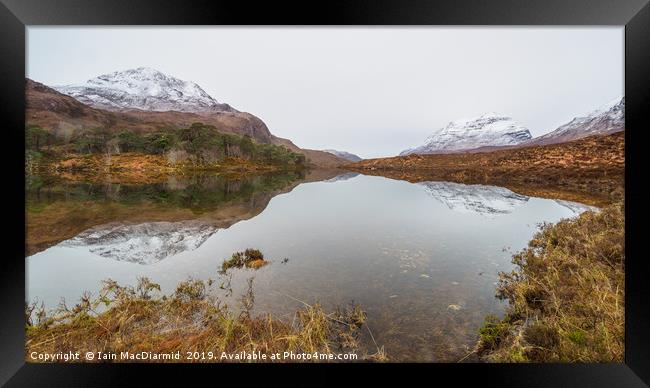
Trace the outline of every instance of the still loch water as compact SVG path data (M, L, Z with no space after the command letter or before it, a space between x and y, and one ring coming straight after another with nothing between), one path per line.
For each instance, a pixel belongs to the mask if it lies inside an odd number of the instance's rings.
M467 354L475 344L478 329L486 314L502 314L505 304L494 297L498 272L512 270L511 254L526 246L541 222L553 222L576 215L590 207L571 202L523 196L501 187L437 182L415 183L349 173L308 182L300 176L273 176L234 180L218 177L175 178L153 185L79 184L37 181L27 188L28 237L34 240L27 258L27 301L42 300L47 308L54 308L63 297L71 306L85 290L96 294L103 279L111 278L122 284L133 284L143 275L160 284L164 293L172 293L177 283L190 278L222 280L217 272L222 262L236 251L252 248L260 249L272 263L258 270L235 270L231 279L232 295L214 286L216 296L234 306L253 276L254 312L269 313L290 321L301 300L310 303L319 302L327 309L356 301L367 312L369 328L393 361L455 361ZM363 339L366 347L374 346L367 337Z

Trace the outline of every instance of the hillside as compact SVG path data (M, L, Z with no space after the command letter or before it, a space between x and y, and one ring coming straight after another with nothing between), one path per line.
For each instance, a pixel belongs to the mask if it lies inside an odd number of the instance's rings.
M128 130L138 133L146 133L157 130L185 127L197 122L215 126L222 132L249 136L254 140L263 144L271 144L284 146L295 152L304 153L309 164L320 167L335 167L347 161L325 152L312 150L303 150L289 140L277 137L272 134L262 120L251 114L243 112L204 112L200 113L169 111L146 111L133 109L116 112L91 107L38 82L26 78L26 125L39 125L62 141L69 141L94 128L102 128L114 133L123 130Z
M534 146L489 152L473 153L422 155L412 155L368 160L344 166L347 168L371 175L378 175L415 182L428 181L449 181L470 184L486 184L506 187L523 194L544 196L545 192L551 192L563 199L579 199L591 204L602 204L623 196L625 155L624 131L610 135L593 136L566 143L540 146Z

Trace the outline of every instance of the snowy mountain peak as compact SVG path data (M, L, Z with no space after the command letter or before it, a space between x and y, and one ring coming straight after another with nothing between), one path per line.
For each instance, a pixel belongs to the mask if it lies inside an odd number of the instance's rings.
M133 69L124 70L98 76L88 80L84 83L53 87L58 91L70 96L88 105L99 108L118 111L132 109L137 109L151 111L174 111L202 113L200 112L234 111L229 105L220 103L213 98L194 82L184 81L149 67L140 67Z
M492 112L488 112L476 118L460 119L452 121L446 126L435 132L426 139L425 143L421 146L403 151L400 155L406 155L414 153L419 154L445 153L475 149L486 146L502 146L519 144L530 139L531 135L528 129L515 122L512 118Z
M603 116L612 119L624 119L625 96L619 97L612 100L583 116L574 117L573 121L584 121L595 118L599 118Z
M625 128L625 96L615 99L603 105L597 109L583 116L575 117L571 121L544 135L534 139L534 142L540 144L561 142L573 140L593 135L603 135L623 131Z
M625 101L625 97L623 96L618 96L618 97L610 101L598 108L595 112L605 112L609 111L613 108L615 108L620 105L624 108Z

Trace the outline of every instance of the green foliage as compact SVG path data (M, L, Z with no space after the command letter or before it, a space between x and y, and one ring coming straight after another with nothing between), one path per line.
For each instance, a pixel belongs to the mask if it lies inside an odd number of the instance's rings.
M178 130L178 137L180 141L180 147L192 155L199 155L201 151L214 148L222 148L224 143L223 138L220 137L215 127L205 125L201 123L194 123L186 128L182 128Z
M26 138L25 138L27 150L39 152L43 146L50 146L53 140L53 136L48 132L39 126L35 125L31 125L26 128Z
M305 161L305 155L294 153L283 147L267 144L259 144L257 147L257 160L264 163L287 166L290 165L304 165Z
M493 315L488 315L479 331L479 347L482 351L495 349L508 334L508 325L504 323L497 317Z
M244 154L249 155L254 158L255 156L256 148L254 143L253 142L251 137L247 135L246 135L242 137L241 137L238 144L239 148Z
M165 131L159 131L146 135L145 139L143 152L147 153L158 154L162 154L170 150L174 145L177 141L177 137L173 132Z
M580 330L576 330L572 331L567 334L567 338L571 341L576 344L581 345L585 344L586 340L586 336L584 331Z
M122 131L117 135L118 145L122 152L135 152L142 151L145 147L145 140L138 134L134 132L128 131Z
M219 132L214 126L196 122L189 126L177 129L158 130L154 132L143 134L128 130L122 130L116 134L112 134L104 128L95 128L85 132L77 137L74 141L76 151L82 153L103 153L116 148L118 152L136 152L150 154L164 154L171 151L183 151L191 164L218 164L229 158L243 159L255 163L287 167L303 167L306 160L304 155L295 153L284 147L270 144L257 143L248 135L240 136L233 134ZM27 131L28 141L28 148L36 150L46 141L47 132L38 127L29 127Z

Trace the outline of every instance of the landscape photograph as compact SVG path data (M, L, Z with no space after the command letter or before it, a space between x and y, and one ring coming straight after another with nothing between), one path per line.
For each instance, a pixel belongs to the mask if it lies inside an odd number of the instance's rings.
M310 363L314 362L537 363L623 363L625 351L625 134L624 31L623 27L195 27L29 26L26 30L25 111L25 360L30 363Z

